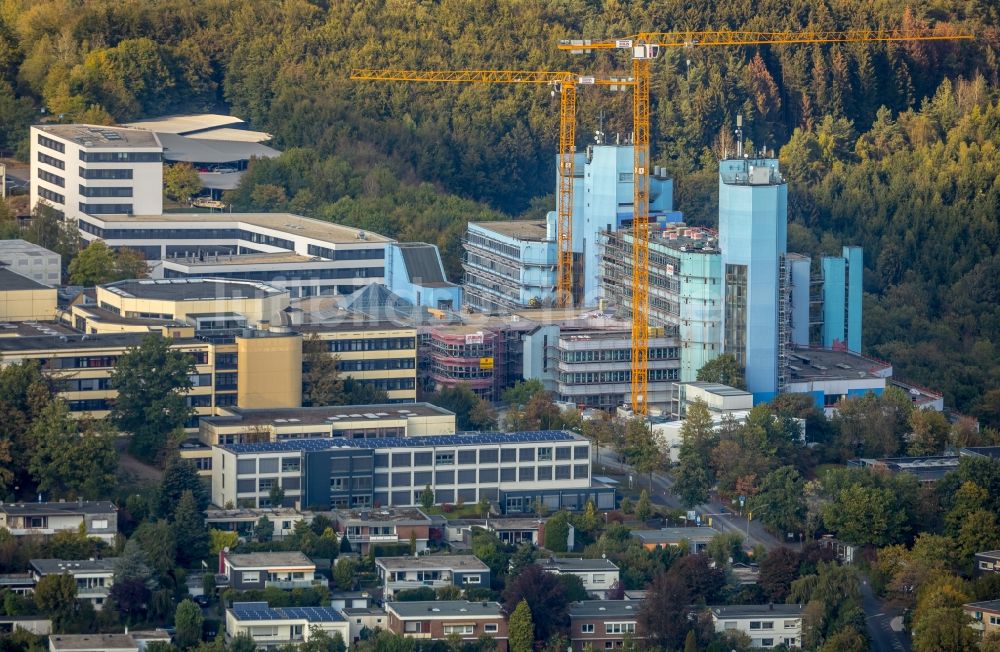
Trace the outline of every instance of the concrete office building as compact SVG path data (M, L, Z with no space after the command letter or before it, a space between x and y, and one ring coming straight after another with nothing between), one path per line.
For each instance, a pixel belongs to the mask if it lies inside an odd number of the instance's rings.
M694 381L700 368L720 353L722 348L722 257L716 233L710 229L688 226L683 223L672 223L653 230L650 237L649 294L651 324L677 337L680 356L680 370L677 379L683 382ZM632 250L634 239L630 230L603 233L604 246L601 267L602 292L608 306L618 309L623 318L632 314Z
M6 268L39 283L54 286L59 285L61 280L61 256L45 248L21 239L12 239L8 240L0 240L0 267L6 266Z
M9 335L2 331L10 331L16 328L11 322L24 322L49 321L55 318L57 310L57 292L56 288L19 274L0 263L0 330L0 334Z
M69 219L78 219L85 214L95 215L108 214L133 215L162 213L162 161L164 149L155 134L142 130L116 127L74 124L70 125L37 125L30 128L31 154L30 166L31 186L30 204L32 208L43 203L55 209Z
M160 261L153 265L153 278L210 277L267 282L288 290L293 297L333 294L346 295L369 283L385 281L385 248L393 240L374 233L286 213L267 213L173 214L137 213L133 215L83 215L78 218L81 236L87 242L100 238L113 248L127 247L138 250L148 261ZM246 258L246 253L259 256Z
M287 504L318 509L369 508L375 506L411 507L420 504L421 494L428 484L435 490L435 503L474 503L484 498L498 504L502 511L512 513L533 512L536 500L550 509L581 509L591 499L600 510L614 507L614 490L590 479L590 442L578 435L560 430L522 433L488 433L400 438L290 440L268 443L221 445L213 449L212 498L213 504L256 507L268 504L271 487L282 486Z

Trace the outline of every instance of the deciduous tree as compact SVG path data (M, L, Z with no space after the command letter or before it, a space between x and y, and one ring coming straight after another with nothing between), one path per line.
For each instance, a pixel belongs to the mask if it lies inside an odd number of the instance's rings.
M191 164L182 162L164 166L163 174L164 192L170 199L181 202L187 202L202 189L202 182L197 172Z
M176 644L182 649L188 649L198 644L202 638L203 617L201 609L196 603L189 599L185 599L178 604L174 616L176 632L175 637Z
M723 353L703 365L697 372L697 381L718 383L745 390L745 382L742 371L735 357L729 353Z
M522 599L511 612L509 626L509 642L511 652L530 652L534 651L535 635L532 613L526 600Z

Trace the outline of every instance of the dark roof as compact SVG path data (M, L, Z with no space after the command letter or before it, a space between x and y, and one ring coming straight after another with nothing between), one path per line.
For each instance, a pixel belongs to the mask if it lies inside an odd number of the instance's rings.
M439 601L387 602L385 606L387 611L392 610L401 618L411 618L432 619L445 617L496 618L503 618L500 607L497 602L474 602L454 600L450 601Z
M446 287L451 285L444 276L437 250L433 245L422 243L400 243L398 246L404 262L409 280L414 284L429 287Z
M980 552L975 553L975 557L995 560L1000 561L1000 550L994 550L990 551L986 551Z
M113 503L106 501L86 501L82 502L52 502L28 503L0 504L0 512L10 515L63 514L104 514L117 512L117 508Z
M550 570L557 570L563 572L604 571L618 571L619 567L609 560L604 558L597 559L571 558L561 558L551 557L546 559L541 559L537 562L543 569Z
M266 602L236 602L230 610L237 620L274 620L303 619L309 622L341 622L345 620L339 612L331 607L269 607Z
M5 290L25 290L52 289L52 287L38 282L30 278L21 275L9 269L0 263L0 289Z
M250 409L235 407L225 408L232 416L209 416L201 418L209 424L228 425L239 424L243 426L275 423L279 419L286 420L282 424L295 423L301 425L334 424L342 420L348 421L360 419L374 421L407 419L412 417L433 416L451 416L452 412L425 402L409 404L385 404L288 408L262 408Z
M636 617L641 605L641 601L629 600L589 600L585 601L574 602L569 605L568 611L570 618L621 618Z
M447 569L459 571L488 571L490 567L473 555L447 555L441 555L382 557L376 559L376 565L389 570L418 569L424 570Z
M149 333L113 333L109 334L65 335L51 335L32 337L0 338L0 351L12 352L57 349L87 349L126 348L138 345ZM189 338L173 339L175 345L203 344L202 340L196 340Z
M1000 612L1000 600L990 600L986 601L983 601L971 603L967 603L962 606L967 609L985 611Z
M1000 446L992 446L988 447L968 447L960 449L960 456L975 456L988 457L996 459L1000 458Z
M226 559L233 568L259 568L282 567L311 567L315 568L315 564L302 551L276 551L272 552L257 552L242 554L227 554Z
M712 606L708 607L716 618L740 618L760 616L788 617L801 616L803 605L799 604L787 604L774 603L759 605L734 605Z
M119 281L102 286L117 294L132 297L165 300L199 300L229 298L261 298L281 293L279 289L262 283L224 279L201 278L156 280L148 279Z
M486 444L501 444L558 441L574 441L583 440L578 436L565 431L535 431L515 433L478 433L454 435L423 436L404 438L393 437L361 439L327 438L292 440L246 444L229 444L218 447L236 453L256 453L310 451L321 451L340 448L377 449L455 446L480 446Z

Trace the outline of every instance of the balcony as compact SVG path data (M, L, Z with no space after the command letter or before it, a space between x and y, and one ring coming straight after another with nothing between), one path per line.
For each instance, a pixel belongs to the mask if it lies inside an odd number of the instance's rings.
M265 582L265 587L272 587L285 590L299 589L326 586L325 581L314 579L312 580L306 579L300 580L269 580Z
M452 579L440 579L438 580L403 580L389 581L385 584L389 590L393 592L409 589L415 589L425 587L429 587L435 589L453 585Z

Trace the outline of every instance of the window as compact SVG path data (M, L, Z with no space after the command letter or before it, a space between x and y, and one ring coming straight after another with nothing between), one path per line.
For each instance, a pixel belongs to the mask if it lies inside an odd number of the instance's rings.
M79 169L79 176L84 179L110 179L125 180L133 178L133 169L89 169L81 166ZM40 156L39 160L42 160Z
M404 632L409 633L421 633L421 622L417 621L418 622L404 622Z
M614 622L612 623L606 623L605 626L606 634L613 634L634 633L636 630L636 626L634 622Z
M750 630L766 630L774 628L774 621L750 621Z
M539 447L538 450L538 461L552 461L552 447Z
M64 144L39 134L37 140L38 144L40 145L61 153L65 153L65 146Z
M793 629L798 628L799 624L797 620L785 620L784 623L784 629Z
M86 197L133 197L133 189L130 187L88 187L80 184L79 189L80 195Z
M494 623L485 623L484 626L484 633L498 633L498 624Z
M301 468L301 458L291 458L287 457L281 459L281 471L284 473L299 472Z
M127 152L123 151L111 152L85 152L81 150L79 156L81 161L88 162L109 162L113 163L130 162L158 162L162 161L162 154L158 152Z
M43 153L38 152L37 158L39 162L41 162L57 168L61 170L65 169L65 165L63 161L49 156Z
M1000 616L992 615L989 616L989 621L990 625L1000 625Z
M39 169L38 174L39 178L55 185L59 187L65 187L65 183L63 177L50 173L44 170Z
M481 584L481 575L467 575L463 577L463 584Z
M242 583L256 583L260 582L260 571L244 571L242 574Z
M107 519L101 519L99 520L93 520L91 524L92 529L108 529L109 524Z
M39 186L38 191L38 195L48 200L60 204L65 204L65 199L64 195L50 191L47 189Z
M602 584L606 582L606 576L603 574L593 574L592 581L595 584Z
M443 630L445 635L455 634L460 635L472 635L474 632L474 625L470 624L463 624L459 625L444 625Z
M435 454L435 465L451 465L455 463L454 452L440 452Z
M774 643L774 639L772 638L762 638L761 641L761 647L773 647Z
M583 623L580 629L581 633L594 633L595 627L593 623Z
M735 621L726 621L724 624L724 629L727 630L736 630L737 628L737 622Z

